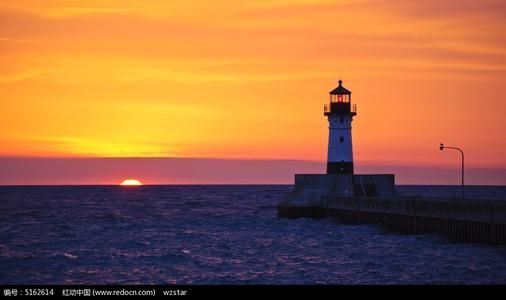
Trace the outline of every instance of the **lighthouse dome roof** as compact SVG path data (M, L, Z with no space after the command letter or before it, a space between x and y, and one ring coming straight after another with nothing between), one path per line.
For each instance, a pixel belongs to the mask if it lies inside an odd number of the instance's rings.
M352 92L342 86L342 80L338 80L339 86L334 89L328 93L334 95L339 94L344 95L342 94L348 95L352 94L350 93Z

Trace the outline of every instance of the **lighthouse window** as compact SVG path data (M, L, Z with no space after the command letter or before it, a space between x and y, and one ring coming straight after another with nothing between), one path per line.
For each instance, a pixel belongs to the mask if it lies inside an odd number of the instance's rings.
M344 138L342 135L339 140L340 140L341 144L342 143L344 142Z

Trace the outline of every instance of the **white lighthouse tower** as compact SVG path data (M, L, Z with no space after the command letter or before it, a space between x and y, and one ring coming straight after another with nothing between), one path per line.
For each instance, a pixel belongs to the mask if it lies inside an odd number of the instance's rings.
M342 86L342 80L339 80L339 86L329 92L330 96L330 102L324 106L324 115L328 118L329 124L329 138L328 147L327 174L354 174L351 126L352 119L356 114L356 105L351 105L351 92Z

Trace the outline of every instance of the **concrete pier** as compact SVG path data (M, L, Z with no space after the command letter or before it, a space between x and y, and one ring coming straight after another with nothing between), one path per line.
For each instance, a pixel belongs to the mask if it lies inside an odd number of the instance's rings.
M480 201L445 199L390 198L338 197L323 197L320 206L302 206L292 205L287 200L278 204L278 216L288 218L318 218L333 217L345 224L380 224L388 231L406 234L419 234L438 233L446 236L452 241L478 243L495 245L506 244L506 203L478 200Z
M496 245L506 244L506 201L476 200L469 199L461 200L456 199L401 197L395 193L394 176L390 174L370 175L335 174L297 174L295 178L295 190L277 205L278 216L285 218L334 218L345 224L378 224L382 226L388 231L406 234L421 234L436 233L445 235L453 241L477 243Z

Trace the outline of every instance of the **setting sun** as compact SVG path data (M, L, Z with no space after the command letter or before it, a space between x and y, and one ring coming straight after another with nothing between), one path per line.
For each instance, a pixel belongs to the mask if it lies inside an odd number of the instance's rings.
M139 186L143 184L138 180L134 179L133 179L127 179L125 180L119 185L124 186Z

